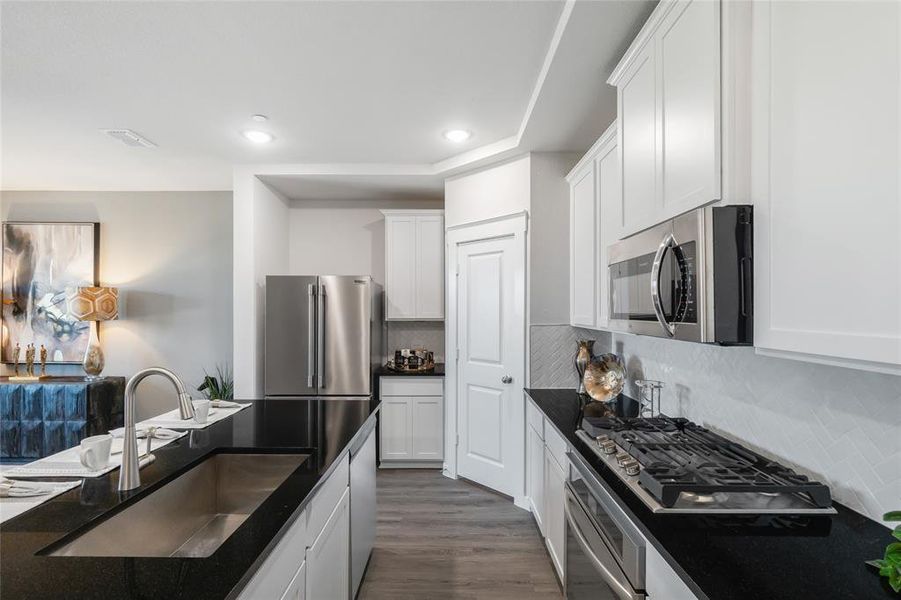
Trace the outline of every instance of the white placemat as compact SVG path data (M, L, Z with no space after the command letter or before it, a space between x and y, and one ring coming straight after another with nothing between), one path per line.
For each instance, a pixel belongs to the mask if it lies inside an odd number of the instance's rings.
M233 415L249 406L253 403L239 403L237 407L231 408L213 408L211 407L207 422L202 424L197 423L193 419L181 420L179 410L175 409L139 423L138 428L150 426L161 427L176 429L202 429Z
M17 497L12 497L0 498L0 523L19 515L39 505L64 492L79 486L82 482L81 481L61 482L30 482L29 485L36 487L51 490L47 494L40 496L15 498Z
M27 464L14 466L1 472L4 476L13 478L54 477L99 477L121 466L122 458L122 451L124 440L120 438L114 438L112 443L111 454L107 467L94 471L88 469L81 464L79 456L79 447L74 447ZM188 432L180 432L179 436L169 439L153 439L151 443L151 452L156 450L184 436ZM145 454L147 449L146 439L138 439L139 458Z

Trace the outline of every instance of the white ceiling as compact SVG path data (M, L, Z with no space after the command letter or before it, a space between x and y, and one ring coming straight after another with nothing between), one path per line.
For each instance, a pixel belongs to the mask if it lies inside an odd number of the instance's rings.
M433 196L443 176L512 153L533 150L585 150L615 114L615 98L603 82L655 3L647 0L579 1L574 4L554 1L466 2L5 2L1 3L0 128L2 189L91 190L178 190L231 189L234 165L254 164L329 165L331 174L296 185L277 177L268 183L292 190L291 197L352 197L371 185L373 192ZM130 148L100 133L103 128L131 128L159 145L155 148ZM265 127L278 138L272 144L256 147L238 134L249 127ZM440 133L454 127L471 129L475 137L460 146L446 142ZM271 119L262 126L250 122L251 113L265 113ZM389 176L372 177L373 165L385 166Z

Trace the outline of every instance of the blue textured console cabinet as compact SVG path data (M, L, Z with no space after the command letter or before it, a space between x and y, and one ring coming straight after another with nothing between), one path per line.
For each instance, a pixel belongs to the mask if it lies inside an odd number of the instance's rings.
M13 460L29 460L47 456L79 444L84 437L105 433L122 425L125 377L106 377L91 382L81 377L58 377L35 383L10 382L8 377L0 377L0 459Z

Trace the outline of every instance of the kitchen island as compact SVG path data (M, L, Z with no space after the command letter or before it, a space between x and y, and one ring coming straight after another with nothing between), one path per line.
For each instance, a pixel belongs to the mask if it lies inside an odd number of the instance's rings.
M205 429L192 430L186 436L156 451L156 461L141 470L141 487L124 493L117 492L118 469L104 476L84 480L82 485L0 525L0 596L7 598L172 598L209 599L261 597L255 574L263 568L269 578L275 577L272 563L291 564L303 574L305 551L321 540L312 538L321 530L327 529L338 509L317 505L317 499L335 491L347 505L349 455L371 441L379 403L365 399L312 399L258 400L244 410ZM302 454L308 456L211 555L201 558L83 556L77 557L47 555L115 514L134 505L210 457L220 453L257 454L262 462L267 454ZM137 535L136 530L121 530L121 536ZM302 581L298 597L304 597Z

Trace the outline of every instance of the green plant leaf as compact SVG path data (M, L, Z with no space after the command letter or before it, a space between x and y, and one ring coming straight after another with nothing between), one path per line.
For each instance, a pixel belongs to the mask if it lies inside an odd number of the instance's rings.
M884 514L883 519L885 521L901 521L901 510L897 511L891 511Z
M896 526L898 527L895 527L892 533L893 537L894 537L899 540L901 540L901 526Z

